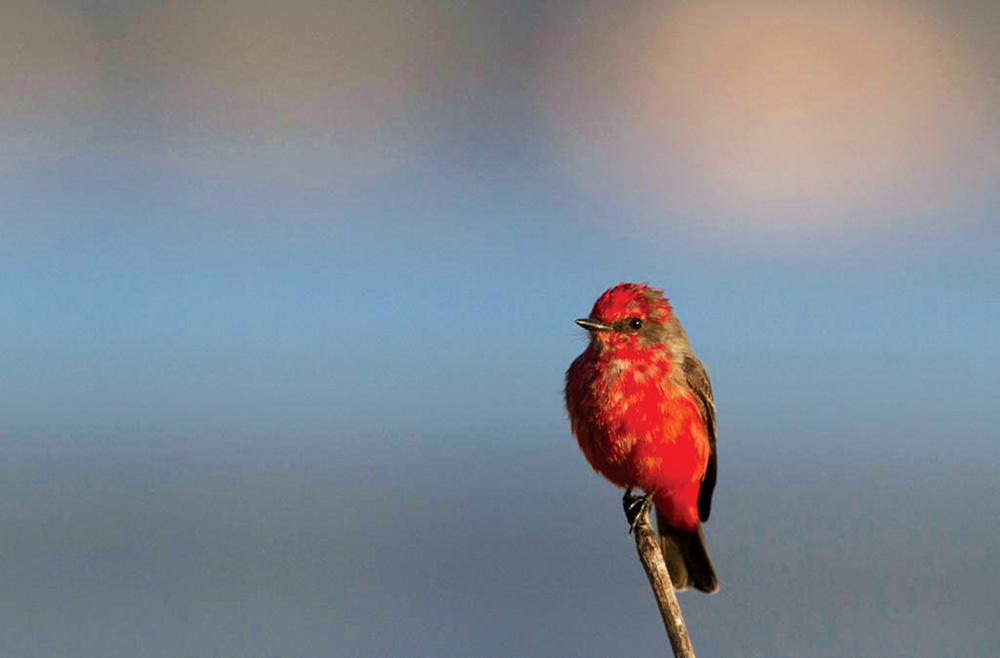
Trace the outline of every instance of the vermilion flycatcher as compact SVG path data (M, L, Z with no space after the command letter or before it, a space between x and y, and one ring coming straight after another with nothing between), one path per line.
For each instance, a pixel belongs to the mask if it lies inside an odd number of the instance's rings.
M614 484L625 488L642 487L655 505L660 546L675 588L680 590L692 587L710 593L718 590L718 580L707 550L700 523L708 520L717 469L714 401L708 373L691 349L683 329L663 291L644 284L622 283L605 291L595 303L588 318L575 321L590 332L590 344L567 371L565 396L573 432L590 465Z

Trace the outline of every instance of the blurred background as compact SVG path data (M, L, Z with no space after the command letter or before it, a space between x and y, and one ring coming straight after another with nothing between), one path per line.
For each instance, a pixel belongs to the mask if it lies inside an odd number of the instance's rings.
M620 493L589 469L570 434L562 403L563 372L587 341L573 321L616 281L648 281L666 288L716 386L721 472L707 537L723 585L718 595L681 595L696 648L702 656L988 656L998 646L1000 391L1000 3L830 0L672 3L399 2L6 0L0 5L0 566L0 654L14 656L586 656L664 654L668 644L620 509Z

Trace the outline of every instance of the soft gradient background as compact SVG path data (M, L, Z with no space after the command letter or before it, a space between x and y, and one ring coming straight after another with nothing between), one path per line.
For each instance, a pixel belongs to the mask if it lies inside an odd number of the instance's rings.
M997 2L711 1L694 3L372 2L5 0L0 6L0 606L0 654L7 656L662 656L667 642L621 515L618 492L589 470L569 433L561 401L563 372L586 342L571 320L586 314L599 292L622 279L665 285L715 383L720 419L720 479L707 536L723 583L720 594L682 596L695 645L703 656L990 656L1000 644L1000 485L1000 184L1000 6Z

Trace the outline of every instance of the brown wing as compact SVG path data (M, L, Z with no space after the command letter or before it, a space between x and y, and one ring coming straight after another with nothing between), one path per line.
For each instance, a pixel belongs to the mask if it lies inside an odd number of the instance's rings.
M685 358L683 368L686 380L688 385L698 398L701 414L706 426L710 447L710 454L706 472L701 485L698 501L699 517L703 522L708 520L711 509L711 501L716 482L717 472L716 425L716 413L714 399L709 376L704 366L694 355L689 353Z

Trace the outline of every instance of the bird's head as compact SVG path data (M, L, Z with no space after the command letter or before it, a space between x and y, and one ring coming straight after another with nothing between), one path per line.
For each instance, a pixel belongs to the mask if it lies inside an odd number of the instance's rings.
M646 283L623 283L607 289L597 300L588 318L578 319L576 323L590 332L592 342L602 347L621 347L630 346L636 348L647 347L667 342L678 331L683 331L675 320L671 305L661 289L651 287Z

